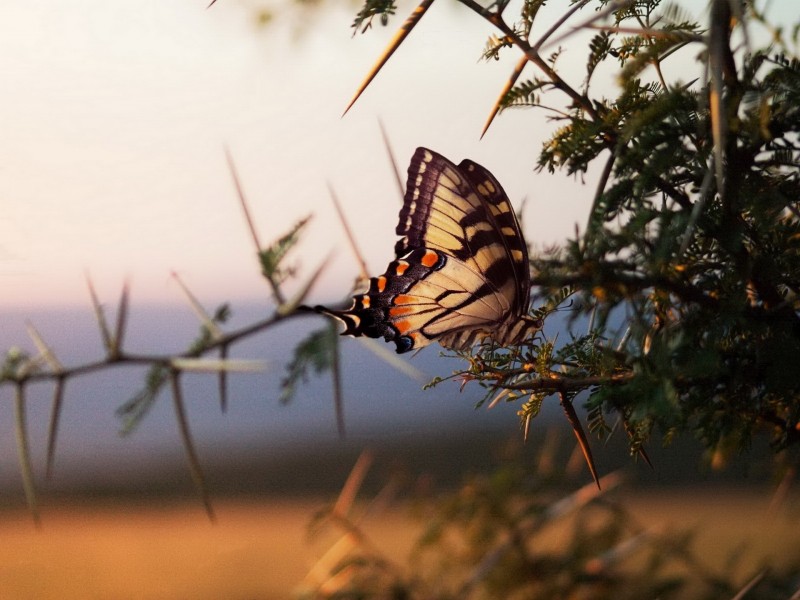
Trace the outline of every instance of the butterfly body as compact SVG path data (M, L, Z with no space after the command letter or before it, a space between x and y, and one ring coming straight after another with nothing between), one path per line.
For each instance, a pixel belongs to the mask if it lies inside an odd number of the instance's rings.
M401 236L395 247L396 258L381 276L371 278L368 292L355 296L351 309L338 311L319 306L315 310L335 317L345 324L343 335L383 338L396 343L398 354L420 348L436 340L446 348L467 349L487 336L502 345L519 342L540 328L541 322L527 315L530 292L530 279L527 248L508 198L497 180L485 168L466 159L457 166L439 154L425 148L417 148L409 167L407 189L396 232Z

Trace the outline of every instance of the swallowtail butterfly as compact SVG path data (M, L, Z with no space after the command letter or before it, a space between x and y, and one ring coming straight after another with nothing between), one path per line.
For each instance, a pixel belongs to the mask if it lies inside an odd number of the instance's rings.
M445 348L466 350L487 336L502 346L520 342L542 327L541 321L529 316L530 276L527 247L512 207L500 184L488 170L470 160L464 160L457 166L442 155L425 148L418 148L411 161L403 207L400 212L396 233L401 236L395 247L396 256L383 275L371 278L367 292L355 296L352 307L343 311L317 306L314 310L338 318L346 326L341 335L364 336L395 342L397 352L402 353L423 347L436 340Z

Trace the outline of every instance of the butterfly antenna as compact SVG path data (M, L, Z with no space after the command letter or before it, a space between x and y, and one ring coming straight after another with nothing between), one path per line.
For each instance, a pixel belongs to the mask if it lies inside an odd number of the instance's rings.
M411 14L397 32L377 62L362 83L346 108L342 116L346 115L349 110L355 103L381 69L405 39L434 1L432 0L423 0L420 4Z

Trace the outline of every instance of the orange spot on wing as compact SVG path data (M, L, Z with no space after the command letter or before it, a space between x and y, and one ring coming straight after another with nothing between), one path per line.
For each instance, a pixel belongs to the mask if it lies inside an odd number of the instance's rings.
M376 280L376 287L378 292L383 292L385 288L386 284L386 277L384 276L379 276Z
M415 303L415 297L404 294L399 294L394 297L393 302L394 305L411 304Z
M361 297L361 304L363 308L369 308L370 306L370 297L366 294Z
M410 314L414 312L414 308L410 306L394 306L389 309L389 315L394 317L398 316L402 316Z
M396 329L400 335L404 335L410 329L412 325L410 320L406 319L407 320L402 320L394 322L393 324Z
M438 255L435 251L428 250L422 258L420 263L425 266L430 268L434 267L437 263L439 259Z
M396 275L401 276L403 275L409 266L409 263L405 261L398 261L398 263L395 270Z

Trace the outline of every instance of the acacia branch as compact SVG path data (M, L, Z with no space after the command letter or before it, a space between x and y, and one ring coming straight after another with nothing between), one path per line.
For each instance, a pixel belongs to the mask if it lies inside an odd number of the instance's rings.
M120 351L116 354L111 354L102 359L70 367L64 367L60 372L46 371L40 371L4 374L0 384L22 384L60 380L66 380L79 375L87 374L120 365L146 365L169 364L175 360L199 358L215 350L228 347L232 344L262 332L288 319L303 316L301 312L282 314L277 312L272 316L236 330L223 334L218 338L200 347L173 354L136 354Z
M565 376L552 372L548 378L537 378L499 385L503 388L529 392L544 391L564 393L581 391L587 388L608 385L621 385L633 379L634 374L631 370L608 376L595 376L577 377Z
M531 46L529 42L518 35L516 31L506 23L499 13L493 12L479 4L474 0L459 0L460 3L477 13L497 28L517 46L533 64L543 71L555 88L561 91L570 97L575 106L579 107L591 116L592 120L596 122L600 120L599 115L588 97L581 94L560 77L556 71L540 56L538 49Z

